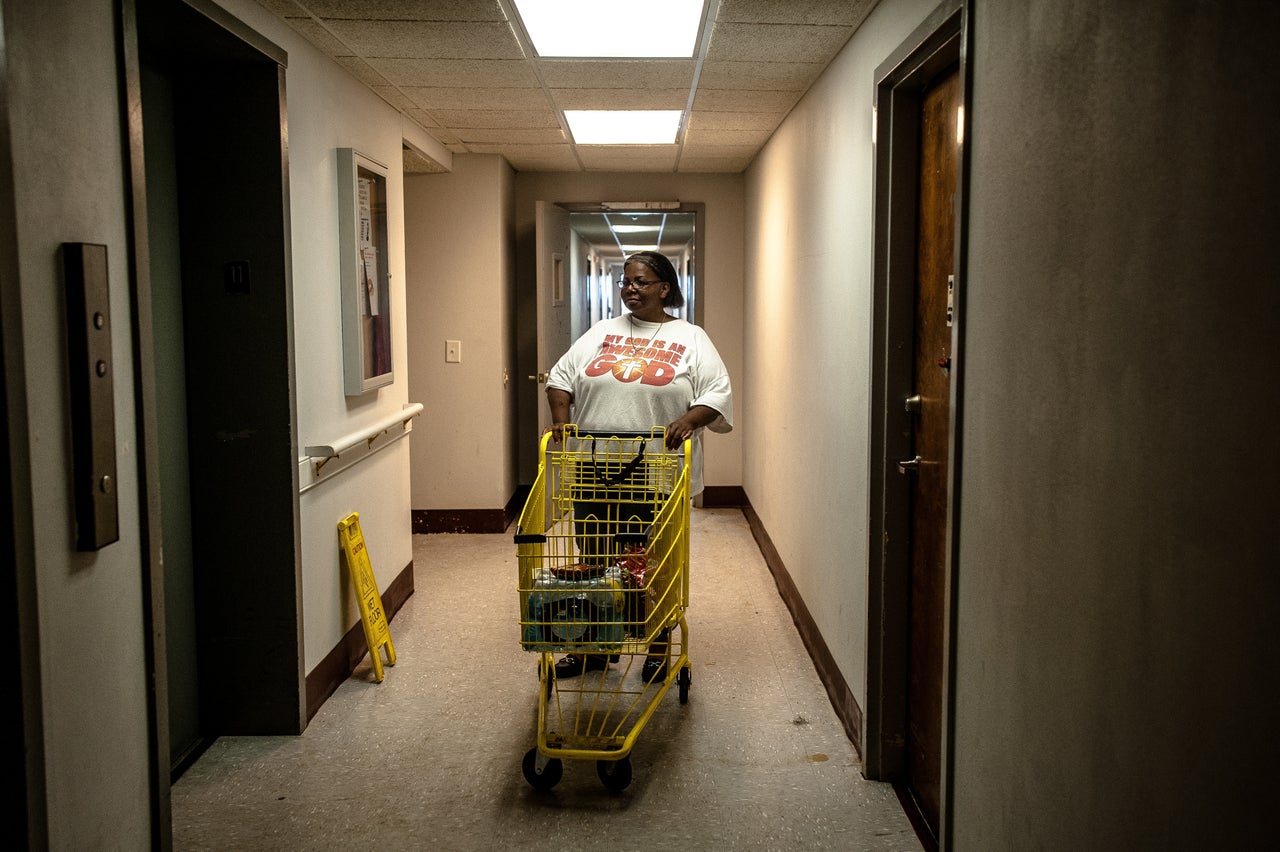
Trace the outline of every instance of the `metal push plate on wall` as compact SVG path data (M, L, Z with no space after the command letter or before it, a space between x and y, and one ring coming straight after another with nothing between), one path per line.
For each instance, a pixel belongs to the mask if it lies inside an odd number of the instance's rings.
M83 551L97 550L119 539L116 470L113 379L114 365L111 350L107 248L104 244L62 243L62 258L66 297L68 362L71 412L72 462L76 549Z

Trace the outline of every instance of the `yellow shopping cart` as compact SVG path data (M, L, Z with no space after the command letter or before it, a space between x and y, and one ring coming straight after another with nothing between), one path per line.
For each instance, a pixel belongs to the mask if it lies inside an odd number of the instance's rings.
M663 427L642 433L580 433L575 425L566 425L562 442L554 444L549 433L541 441L539 470L519 520L516 536L521 643L525 650L540 654L537 745L524 756L523 772L530 785L545 791L560 782L565 759L596 760L599 778L610 791L621 791L631 782L630 751L661 700L674 684L683 705L691 683L687 624L690 496L688 475L690 443L668 452ZM571 679L555 677L554 655L565 653L606 657L609 664ZM665 664L649 683L642 674L644 659L661 654Z

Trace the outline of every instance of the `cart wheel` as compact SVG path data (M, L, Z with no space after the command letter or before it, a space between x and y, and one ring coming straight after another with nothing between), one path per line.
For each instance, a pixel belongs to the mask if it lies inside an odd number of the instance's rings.
M691 684L691 671L689 667L685 666L677 673L677 682L679 689L679 702L682 704L688 704L688 695Z
M632 769L629 756L615 761L603 760L597 761L597 769L598 775L606 789L612 792L620 792L628 786L632 779Z
M541 770L538 769L539 750L535 747L529 750L524 757L522 767L524 776L530 785L536 789L542 791L549 790L558 784L562 777L563 771L562 762L558 759L547 759Z

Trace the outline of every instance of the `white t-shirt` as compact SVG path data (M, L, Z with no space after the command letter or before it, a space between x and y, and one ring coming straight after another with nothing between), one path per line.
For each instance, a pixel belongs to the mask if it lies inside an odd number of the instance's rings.
M572 345L551 370L546 386L569 392L573 398L573 421L581 431L647 431L654 427L664 427L685 414L694 405L705 405L720 414L707 428L722 433L732 430L732 393L727 370L705 330L679 318L663 323L646 323L626 314L597 322ZM691 497L703 490L701 428L693 433L690 478Z

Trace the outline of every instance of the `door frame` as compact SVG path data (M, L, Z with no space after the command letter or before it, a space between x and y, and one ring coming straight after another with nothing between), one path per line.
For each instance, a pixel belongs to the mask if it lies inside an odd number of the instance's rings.
M955 320L952 330L951 406L947 481L942 752L939 845L950 846L950 814L954 783L954 700L958 526L960 483L964 316L963 306L968 188L968 146L972 84L971 0L946 0L876 69L874 104L874 231L870 454L867 687L864 720L864 774L871 779L895 781L905 778L910 544L910 483L896 471L897 462L910 456L910 421L903 402L912 392L912 346L916 252L916 195L918 190L919 112L922 91L940 71L959 63L962 141L958 152L955 224Z
M272 241L269 255L257 267L260 288L272 287L271 318L279 320L283 341L277 342L270 368L274 408L286 412L272 438L272 461L285 460L263 476L273 495L288 492L280 511L263 520L262 534L277 543L264 558L273 579L268 591L249 569L217 573L219 595L207 595L198 622L236 633L237 644L211 655L207 661L221 677L209 677L200 690L218 712L209 714L208 742L225 733L296 734L306 727L306 710L301 627L300 552L295 385L292 326L291 246L288 225L288 167L286 139L281 136L264 146L271 155L258 158L264 173L276 176L280 188L262 197L279 219L265 239ZM248 56L260 67L258 101L269 102L277 126L285 121L285 52L209 0L122 0L118 8L119 71L122 85L129 265L135 360L132 367L137 393L137 425L144 608L149 695L148 711L150 790L153 838L156 848L171 848L171 785L164 570L162 559L162 520L152 297L142 105L141 52L146 49L144 26L151 26L157 15L185 16L189 24L178 28L182 38L217 40L213 46L192 44L206 50L233 43L237 62ZM279 624L265 634L237 626L237 619L221 617L222 611L242 611L257 600L280 614ZM272 661L267 670L248 668L248 674L236 675L252 655L241 652L248 646ZM225 251L225 244L212 235L201 239L212 252ZM234 482L220 485L226 491L238 487Z

